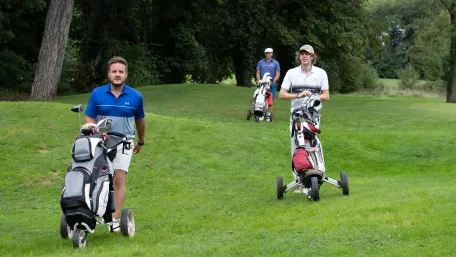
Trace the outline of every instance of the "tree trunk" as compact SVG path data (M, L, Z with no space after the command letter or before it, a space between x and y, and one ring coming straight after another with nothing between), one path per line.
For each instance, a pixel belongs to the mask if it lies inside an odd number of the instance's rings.
M451 59L450 73L451 83L448 83L447 88L447 103L456 103L456 36L452 35L451 40L450 61ZM453 3L449 9L451 22L451 27L456 28L456 16L455 9L456 5L454 4Z
M61 73L62 66L66 44L67 44L69 31L72 18L74 0L51 0L46 19L44 33L32 88L31 99L34 100L49 100L54 99L57 93L57 88Z
M237 84L237 86L244 87L249 87L253 86L251 80L255 73L255 69L251 63L249 58L244 56L248 56L247 55L244 51L239 50L235 50L234 55L232 56L235 72L235 76Z

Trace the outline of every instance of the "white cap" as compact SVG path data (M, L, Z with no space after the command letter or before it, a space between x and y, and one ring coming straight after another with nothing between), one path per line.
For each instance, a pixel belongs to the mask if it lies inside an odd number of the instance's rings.
M302 51L306 51L311 54L314 54L314 50L312 46L307 44L302 46L301 47L299 51L300 52Z
M264 53L273 53L273 49L271 48L266 48L264 51Z

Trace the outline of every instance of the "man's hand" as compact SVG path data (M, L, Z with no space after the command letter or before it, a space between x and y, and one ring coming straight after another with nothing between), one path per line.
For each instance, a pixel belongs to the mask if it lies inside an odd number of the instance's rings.
M312 96L312 92L306 90L298 94L298 98L300 98L308 96Z
M133 150L134 155L135 154L140 152L142 148L142 146L138 144L136 144Z

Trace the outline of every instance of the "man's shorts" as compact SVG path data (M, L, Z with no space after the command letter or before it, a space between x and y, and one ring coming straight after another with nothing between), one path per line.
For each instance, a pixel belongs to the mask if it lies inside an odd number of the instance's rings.
M268 105L271 106L273 105L273 100L275 100L276 86L278 85L275 83L271 86L270 93L270 94L268 98Z
M121 144L117 146L117 149L116 156L113 161L113 166L115 170L123 170L128 173L129 166L132 158L134 146L134 140L130 139L126 141L131 143L130 144L128 148L128 144Z

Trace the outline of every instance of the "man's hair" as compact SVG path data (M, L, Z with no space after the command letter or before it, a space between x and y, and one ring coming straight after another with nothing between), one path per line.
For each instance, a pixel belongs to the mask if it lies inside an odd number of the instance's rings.
M298 52L300 51L296 52L295 61L297 65L301 65L300 58L299 59L300 55L300 52ZM313 66L316 62L318 58L319 57L315 54L313 54L314 59L312 61Z
M110 69L111 65L117 63L124 64L126 68L125 69L126 72L128 72L128 65L127 61L123 58L119 56L115 56L111 58L108 63L108 72Z

